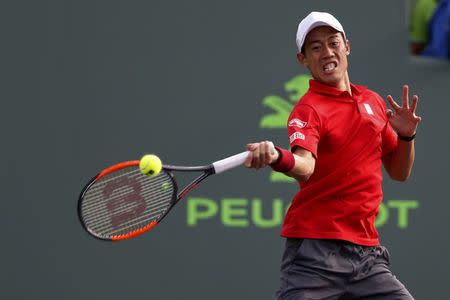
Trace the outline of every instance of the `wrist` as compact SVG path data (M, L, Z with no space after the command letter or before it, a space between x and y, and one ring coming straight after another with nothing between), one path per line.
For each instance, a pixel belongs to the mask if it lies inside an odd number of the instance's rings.
M413 134L409 136L406 136L398 134L398 139L404 141L409 142L415 139L416 133Z
M289 151L276 146L275 148L278 153L278 157L275 161L270 164L273 170L284 173L289 171L294 167L295 163L295 159L293 154Z

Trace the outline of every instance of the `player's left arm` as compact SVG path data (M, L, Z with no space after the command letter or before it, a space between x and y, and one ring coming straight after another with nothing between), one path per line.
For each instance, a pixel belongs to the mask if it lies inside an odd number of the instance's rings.
M409 86L403 85L402 106L398 105L390 95L386 97L392 108L387 110L387 116L390 124L399 136L396 148L391 152L383 157L383 163L387 172L392 179L400 181L404 181L409 178L413 166L415 154L414 143L414 139L407 141L403 138L413 137L416 133L417 128L422 118L416 115L416 111L418 100L418 96L414 95L410 106L409 99Z

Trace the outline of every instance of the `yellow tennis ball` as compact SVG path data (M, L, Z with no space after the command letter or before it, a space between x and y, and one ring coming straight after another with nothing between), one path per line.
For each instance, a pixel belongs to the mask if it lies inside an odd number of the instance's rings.
M142 173L149 176L155 176L159 174L162 168L162 163L158 156L151 154L147 154L142 157L140 161L139 166L141 173Z

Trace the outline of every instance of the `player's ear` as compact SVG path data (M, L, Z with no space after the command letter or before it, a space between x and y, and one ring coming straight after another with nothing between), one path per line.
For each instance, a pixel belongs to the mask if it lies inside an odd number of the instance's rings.
M350 43L348 39L346 41L345 39L346 54L349 55L350 55L350 50L351 46L350 48Z
M308 65L304 54L300 52L298 53L297 54L297 59L301 64L307 68L308 68Z

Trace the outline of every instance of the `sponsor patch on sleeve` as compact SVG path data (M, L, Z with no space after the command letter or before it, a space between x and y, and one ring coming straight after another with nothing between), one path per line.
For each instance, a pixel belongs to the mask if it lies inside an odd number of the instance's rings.
M294 143L292 142L298 139L305 140L305 135L300 132L295 132L289 137L290 143Z
M295 118L291 120L290 120L288 124L289 127L293 127L304 128L307 124L307 122L305 122L299 119Z

